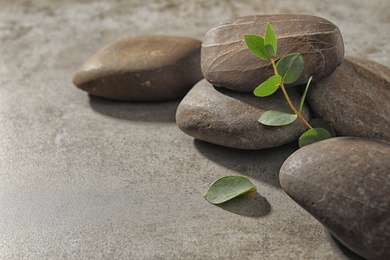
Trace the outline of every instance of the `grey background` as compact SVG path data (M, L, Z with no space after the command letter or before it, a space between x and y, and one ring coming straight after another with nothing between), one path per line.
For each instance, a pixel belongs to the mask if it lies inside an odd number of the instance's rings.
M74 73L83 62L104 45L127 36L143 34L164 34L188 36L201 39L212 26L227 19L250 14L303 13L321 16L338 25L344 37L347 55L371 59L390 67L389 46L390 0L318 1L280 1L276 0L252 1L207 0L203 1L164 1L134 0L96 1L36 0L16 1L0 0L0 259L346 259L355 257L345 255L319 223L290 199L280 188L278 181L278 171L284 159L296 149L295 144L263 151L239 151L197 141L181 132L175 125L174 116L179 101L152 103L135 103L117 102L91 97L71 84L71 80ZM222 206L214 206L203 199L204 192L214 180L227 174L241 174L251 178L259 190L255 197L244 197Z

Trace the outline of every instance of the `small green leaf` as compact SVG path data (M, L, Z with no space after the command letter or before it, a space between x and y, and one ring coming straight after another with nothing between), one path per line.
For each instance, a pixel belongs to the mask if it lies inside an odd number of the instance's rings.
M268 44L265 44L265 48L267 52L267 55L269 55L269 57L275 57L275 53L273 48L272 45Z
M254 90L254 95L260 97L265 97L271 95L278 90L280 84L282 79L279 75L276 75L272 76L260 85Z
M277 48L277 41L276 37L275 32L269 22L267 25L264 40L264 44L268 54L270 57L274 57L276 56Z
M270 58L265 47L264 40L264 38L260 36L251 34L247 34L243 36L248 47L255 55L264 60L269 60Z
M220 204L243 194L256 190L255 185L247 178L242 176L234 175L229 175L219 179L212 184L204 195L205 199L214 204Z
M287 84L293 83L295 81L299 78L303 70L304 66L304 62L302 56L298 53L293 53L287 55L283 57L278 61L276 65L278 73L283 79L283 82Z
M307 130L304 134L303 133L299 139L299 147L302 147L319 141L330 138L332 137L330 133L326 130L322 128L315 128Z
M334 136L335 138L336 134L332 126L330 125L325 121L321 118L315 118L310 121L310 125L314 128L322 128L329 132L333 138Z
M288 110L280 109L277 109L273 110L269 110L263 113L258 120L261 124L269 126L282 126L287 125L292 123L297 119L297 115L293 113Z
M301 99L300 103L299 112L301 113L303 109L304 103L307 93L308 90L311 82L312 80L312 76L311 76L308 81L304 92Z

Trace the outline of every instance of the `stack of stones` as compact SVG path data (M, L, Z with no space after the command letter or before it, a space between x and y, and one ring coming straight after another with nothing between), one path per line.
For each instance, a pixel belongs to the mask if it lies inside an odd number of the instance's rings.
M288 126L270 127L259 124L257 120L263 112L272 108L285 108L287 104L281 93L265 98L257 98L252 93L255 88L273 74L273 69L269 61L259 60L247 47L244 40L244 34L252 34L263 35L267 22L271 23L278 37L278 51L276 59L290 53L297 52L302 55L305 63L304 70L296 85L306 83L311 74L315 81L308 95L311 111L305 108L303 115L309 120L311 114L322 118L332 125L339 135L361 137L390 141L390 84L389 69L373 62L350 58L344 59L344 45L339 29L329 21L318 17L299 15L272 15L270 16L251 16L221 23L210 30L204 37L201 52L201 68L205 79L197 83L180 103L176 116L178 126L184 132L198 139L229 147L244 149L261 149L279 146L296 140L307 128L298 120ZM339 137L310 145L299 150L289 157L280 170L280 184L287 194L328 228L333 235L354 251L369 259L390 259L390 250L388 246L390 239L390 144L361 138ZM300 95L299 88L291 85L287 88L294 102L298 104Z
M278 127L270 127L259 124L258 119L262 113L270 109L283 108L290 109L281 92L266 98L259 98L253 95L254 89L274 74L271 62L259 59L248 48L244 40L244 34L250 34L263 35L267 22L271 23L277 34L278 42L278 49L276 59L290 53L297 52L303 56L305 66L300 78L293 85L289 86L289 94L296 107L300 100L299 89L295 86L307 82L311 74L317 80L330 75L341 64L344 54L344 47L342 37L337 27L328 21L318 17L299 15L267 15L242 17L235 20L224 22L214 27L206 34L202 43L201 56L201 68L205 79L193 87L178 107L176 117L177 124L182 131L199 139L221 145L241 149L262 149L276 147L297 140L302 133L306 131L306 127L299 119L290 125ZM309 119L310 114L307 107L303 110L303 116Z
M263 35L267 22L272 24L278 39L278 51L276 59L290 53L297 52L303 56L305 64L303 73L296 83L286 88L297 107L300 99L301 84L305 84L311 75L314 79L307 97L309 106L304 107L303 115L308 121L312 117L321 117L331 125L339 136L303 147L291 155L282 165L279 175L281 186L288 195L323 224L339 240L352 250L369 259L390 259L390 123L390 69L371 61L344 57L344 46L341 34L336 25L322 18L304 15L266 15L243 17L216 25L205 36L203 42L193 39L169 36L142 36L126 38L106 46L85 63L74 76L74 84L91 94L108 98L131 101L157 101L181 98L185 96L177 108L176 123L183 132L198 139L227 147L250 150L272 148L295 141L307 128L298 120L288 126L278 127L269 127L259 124L257 120L264 111L275 108L289 108L281 92L263 99L255 97L252 92L261 83L274 74L270 63L255 57L245 44L244 34Z

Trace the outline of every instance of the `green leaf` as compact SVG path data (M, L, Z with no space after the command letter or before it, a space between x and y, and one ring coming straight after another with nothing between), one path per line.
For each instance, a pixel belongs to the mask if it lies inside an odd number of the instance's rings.
M255 55L264 60L269 60L270 58L267 51L266 50L264 42L264 38L260 36L251 34L247 34L243 36L248 47Z
M256 190L255 185L247 178L242 176L234 175L229 175L219 179L212 184L204 195L205 199L214 204L220 204L243 194Z
M293 83L295 81L299 78L303 70L304 66L304 62L302 56L298 53L293 53L287 55L283 57L278 61L276 65L278 73L283 79L283 82L287 84Z
M303 109L304 103L309 87L312 80L312 76L311 76L308 81L304 92L300 102L299 112L301 113Z
M330 138L332 137L330 133L326 130L322 128L315 128L307 130L304 134L303 133L299 139L299 147L302 147L319 141Z
M329 132L332 137L335 137L336 135L336 134L332 126L330 125L325 121L321 118L315 118L310 121L310 125L314 128L322 128Z
M275 32L269 22L267 25L264 40L264 44L268 54L270 57L274 57L276 56L277 48L277 41L276 37Z
M278 90L280 84L282 79L279 75L274 75L265 81L254 90L254 95L260 97L265 97L271 95Z
M282 126L287 125L292 123L297 119L297 115L288 110L280 109L276 109L274 110L269 110L263 113L258 120L261 124L269 126Z
M268 44L265 44L265 48L267 53L268 56L269 54L269 57L275 57L275 53L273 48L272 45Z

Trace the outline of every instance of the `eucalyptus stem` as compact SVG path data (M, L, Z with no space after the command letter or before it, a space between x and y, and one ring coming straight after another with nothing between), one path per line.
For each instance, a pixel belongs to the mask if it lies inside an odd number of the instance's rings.
M289 111L284 111L284 109L273 109L263 112L257 121L266 126L282 126L291 124L298 118L305 124L308 129L303 133L299 139L299 145L300 147L335 136L334 129L321 119L312 122L313 128L302 115L303 106L312 77L310 77L307 83L306 88L301 98L299 106L299 110L295 108L286 90L285 84L291 84L298 80L304 69L304 61L302 56L298 53L293 53L282 56L275 65L275 58L277 51L277 40L275 32L270 24L267 23L264 37L252 34L245 34L244 39L249 49L257 56L263 60L267 61L271 61L275 75L273 75L260 84L253 92L255 96L262 97L266 97L272 95L280 88L293 113Z
M313 128L305 119L300 112L296 109L291 100L287 92L283 82L281 82L279 86L280 86L288 104L293 111L300 119L309 129L313 129ZM275 60L274 58L270 58L274 71L275 75L278 75L278 72L276 67Z

